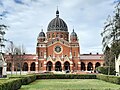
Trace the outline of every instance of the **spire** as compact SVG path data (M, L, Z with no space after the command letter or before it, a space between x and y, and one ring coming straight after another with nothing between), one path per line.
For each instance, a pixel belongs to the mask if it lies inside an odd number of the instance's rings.
M59 17L59 13L58 6L57 7L56 16Z
M73 27L73 31L74 33L74 29Z
M41 32L43 32L43 29L41 29Z

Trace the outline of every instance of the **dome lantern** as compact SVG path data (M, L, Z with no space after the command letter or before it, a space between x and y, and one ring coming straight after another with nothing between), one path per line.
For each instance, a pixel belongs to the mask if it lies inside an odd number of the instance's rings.
M58 18L59 16L59 12L57 8L56 15Z

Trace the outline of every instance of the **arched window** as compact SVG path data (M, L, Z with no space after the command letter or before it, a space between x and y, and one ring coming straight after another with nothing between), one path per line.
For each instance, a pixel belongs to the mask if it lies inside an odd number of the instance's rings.
M11 71L12 69L12 64L11 63L7 63L7 71Z
M58 61L55 63L55 71L62 71L61 63Z
M60 35L56 34L56 38L57 37Z
M42 68L42 64L41 62L41 66Z
M98 61L95 65L95 69L96 68L100 66L101 66L99 62Z
M21 67L20 63L17 63L16 66L17 71L20 71Z
M53 32L52 37L53 39L55 36Z
M35 63L34 61L31 65L30 70L31 71L35 71Z
M67 60L64 64L64 70L70 70L70 64Z
M83 62L81 62L81 71L85 71L85 63Z
M48 34L48 38L50 38L50 34Z
M46 69L47 71L51 71L52 69L53 64L52 63L50 60L47 64Z
M41 50L40 56L43 56L43 52Z
M28 71L28 65L26 61L23 65L22 71L23 70L24 71Z
M90 61L87 66L87 70L90 71L94 70L93 69L93 65Z
M76 56L76 52L73 52L73 56Z
M61 33L60 38L63 38L63 35Z

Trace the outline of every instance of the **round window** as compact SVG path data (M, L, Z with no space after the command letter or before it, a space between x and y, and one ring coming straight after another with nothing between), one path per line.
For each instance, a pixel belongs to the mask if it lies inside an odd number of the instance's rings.
M61 47L60 46L56 46L55 49L55 50L57 53L61 52Z

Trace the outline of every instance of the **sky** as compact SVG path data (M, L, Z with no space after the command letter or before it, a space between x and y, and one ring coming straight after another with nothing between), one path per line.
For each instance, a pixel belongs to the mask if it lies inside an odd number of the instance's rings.
M0 24L4 24L10 27L8 29L6 32L5 38L6 38L14 42L15 45L24 45L25 48L27 53L35 54L36 52L36 47L38 34L39 34L42 28L45 33L47 32L47 27L50 21L56 17L56 13L57 7L58 5L58 8L60 15L59 15L61 19L62 19L67 23L69 33L70 35L74 27L74 29L78 36L80 47L80 53L83 54L89 54L90 52L96 54L98 51L98 53L102 53L102 38L100 34L103 31L104 23L109 15L113 15L114 8L118 0L0 0L0 17L4 18L0 21Z

